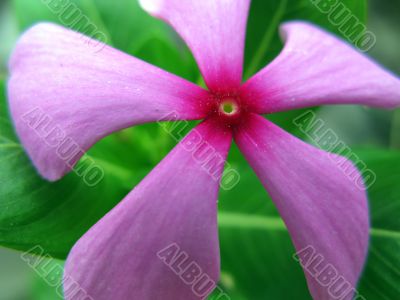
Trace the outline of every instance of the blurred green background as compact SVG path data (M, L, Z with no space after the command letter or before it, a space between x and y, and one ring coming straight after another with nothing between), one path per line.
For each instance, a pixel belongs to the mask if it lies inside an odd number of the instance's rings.
M36 22L46 20L59 23L58 17L41 0L0 0L0 240L0 245L25 251L39 244L53 259L50 264L61 264L71 246L88 228L117 203L165 156L176 142L157 125L143 125L117 133L98 143L89 153L106 171L105 180L96 188L86 188L74 173L54 184L46 183L38 177L21 148L12 150L1 148L2 139L18 143L8 117L5 93L5 81L7 77L7 58L20 33ZM219 217L222 263L222 276L220 284L233 300L284 299L311 299L300 267L292 258L294 248L274 206L254 174L234 146L228 161L242 174L240 184L230 191L222 191L219 199L220 213ZM369 190L372 224L370 254L358 289L367 300L400 300L400 111L387 111L351 106L316 107L317 114L377 173L377 181ZM106 34L108 43L113 46L197 83L203 84L193 58L181 40L163 23L150 17L139 8L135 0L73 0L78 6L100 30ZM282 20L307 19L338 33L337 28L329 24L326 16L318 11L309 0L253 0L246 44L246 75L250 75L273 59L282 47L277 34L277 26ZM357 17L366 22L368 29L377 36L377 45L367 53L396 74L400 75L400 1L396 0L344 1ZM21 252L0 247L0 300L55 300L60 298L44 279L45 271L34 272L21 257ZM299 137L304 138L291 122L301 111L266 116Z

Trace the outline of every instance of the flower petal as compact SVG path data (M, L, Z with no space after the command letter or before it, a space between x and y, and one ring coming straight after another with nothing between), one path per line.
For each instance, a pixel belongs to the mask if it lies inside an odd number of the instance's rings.
M198 126L114 209L88 231L75 245L67 260L64 282L66 300L76 300L69 291L68 282L77 282L82 289L95 300L156 299L174 300L179 299L204 299L197 294L209 292L213 282L218 282L220 262L217 223L217 196L219 188L219 180L232 138L231 134L226 132L211 121L206 121ZM195 283L188 270L182 271L190 267L196 278L203 278L199 283ZM206 285L206 279L210 279L211 285Z
M352 295L351 288L355 288L365 261L368 245L369 223L367 199L362 183L357 184L345 174L360 175L351 162L341 157L318 149L301 141L260 116L252 114L247 121L235 134L235 140L267 190L278 209L288 228L297 251L304 255L302 262L312 296L317 300L345 299L350 300ZM334 278L329 276L328 271L336 272L336 278L343 276L344 280L334 284ZM347 290L335 291L339 284L343 284L347 280ZM335 293L343 293L341 297L334 298ZM307 251L309 260L305 260Z
M10 62L11 77L8 84L9 101L12 115L20 139L40 173L47 179L56 180L69 171L83 153L101 138L113 132L136 124L160 120L178 119L199 119L204 117L203 101L207 101L207 92L195 85L137 59L101 44L82 35L52 24L40 24L27 31L19 41ZM68 145L60 146L68 139Z
M184 1L178 0L140 0L141 6L151 14L164 20L173 26L186 42L193 52L208 87L215 92L222 92L231 91L239 88L242 77L244 53L244 46L246 30L246 26L250 0L223 0L219 1L211 0L188 0Z
M242 86L242 94L253 107L253 111L259 113L269 113L320 105L337 104L358 104L391 109L400 106L400 80L395 76L378 65L343 41L315 26L304 22L288 22L281 27L281 34L286 43L282 52L276 59Z

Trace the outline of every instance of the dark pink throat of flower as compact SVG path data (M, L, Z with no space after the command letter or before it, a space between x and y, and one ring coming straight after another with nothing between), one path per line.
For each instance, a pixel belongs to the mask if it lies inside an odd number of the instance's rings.
M217 120L220 124L233 129L237 125L242 122L244 117L247 113L247 107L240 97L235 95L213 95L213 104L210 109L209 113L209 117Z

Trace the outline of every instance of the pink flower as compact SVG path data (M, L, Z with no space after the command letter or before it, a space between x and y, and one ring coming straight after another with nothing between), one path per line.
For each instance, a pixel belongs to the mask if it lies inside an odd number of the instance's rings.
M106 46L98 53L91 53L79 34L51 24L38 24L22 36L12 56L10 65L9 98L11 111L19 137L37 169L47 179L55 181L71 170L71 166L58 156L53 147L37 138L33 128L22 117L38 108L51 117L50 123L56 124L85 151L101 138L113 132L141 123L175 119L188 120L204 119L124 200L86 233L74 246L66 262L65 281L66 299L79 299L69 288L75 283L95 300L160 299L200 299L210 292L198 286L195 294L192 282L183 281L184 263L175 263L175 274L166 264L180 257L158 256L159 251L171 245L178 245L213 283L219 280L220 264L217 223L217 197L220 183L210 173L220 178L224 165L218 160L200 162L193 153L206 146L214 150L214 157L225 159L233 138L270 194L287 226L297 251L311 246L330 263L351 286L355 287L363 267L368 247L369 219L366 193L346 176L327 152L314 148L282 130L259 115L324 104L356 104L387 108L400 106L400 83L398 79L333 35L305 22L290 22L281 26L281 33L286 45L281 54L268 66L242 85L243 58L246 22L250 0L223 1L205 0L148 0L141 5L152 14L171 24L186 42L194 54L209 90L204 89L137 59ZM306 271L308 285L314 299L333 299L327 288ZM350 168L354 168L348 160L342 160ZM342 299L352 299L351 291ZM80 158L75 154L73 164Z

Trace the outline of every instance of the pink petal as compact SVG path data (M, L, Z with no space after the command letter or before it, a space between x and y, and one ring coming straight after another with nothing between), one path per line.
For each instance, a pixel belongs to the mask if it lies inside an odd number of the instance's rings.
M346 290L342 291L344 298L335 298L329 295L336 287L330 276L324 281L323 275L334 268L338 276L342 276L348 283L349 288L356 286L365 261L368 245L369 221L367 201L367 197L362 185L356 183L344 173L360 175L351 163L345 159L341 158L341 168L338 163L339 157L306 144L258 115L251 115L247 121L235 134L235 140L274 201L291 234L294 244L305 267L305 272L310 290L314 299L319 300L343 299L350 300L352 291L346 297ZM323 257L321 264L317 265L319 255ZM308 260L306 253L313 254L308 256L316 261Z
M209 0L140 0L141 6L151 14L164 20L173 26L186 42L193 52L208 87L215 92L224 92L239 88L241 81L243 68L244 48L246 26L250 0L221 1Z
M385 70L348 44L329 33L313 25L303 22L288 22L281 27L281 34L285 42L285 46L281 54L270 64L248 81L242 88L243 96L247 98L253 107L253 111L259 113L269 113L313 106L332 104L358 104L391 109L400 106L400 81L396 76Z
M206 278L212 283L218 282L220 265L217 220L217 198L219 187L219 181L232 137L230 133L226 132L211 121L207 121L197 127L114 209L95 225L76 244L68 257L64 279L65 296L67 300L74 300L78 299L69 292L69 282L75 282L95 300L158 299L168 300L185 299L202 299L192 291L201 292L202 283L205 284L203 293L210 292L214 284L206 285ZM194 278L190 279L190 265L200 283L196 284ZM206 162L214 158L210 164Z
M69 171L82 154L71 151L78 148L85 151L101 138L115 131L137 124L165 119L200 119L206 115L201 107L207 99L206 91L184 80L107 46L98 47L99 43L75 32L50 24L40 24L29 30L20 39L12 56L10 64L11 77L8 84L9 99L12 116L21 141L40 173L49 180L56 180ZM68 140L67 145L61 146L63 138ZM70 145L72 150L66 151Z

